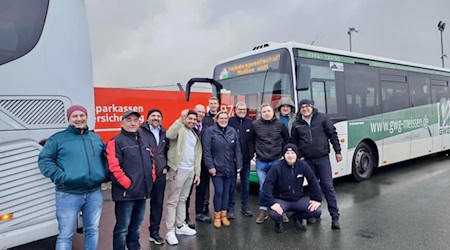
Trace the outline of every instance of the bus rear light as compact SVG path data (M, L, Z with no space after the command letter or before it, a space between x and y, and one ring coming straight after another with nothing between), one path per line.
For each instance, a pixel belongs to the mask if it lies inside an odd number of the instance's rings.
M12 220L13 218L13 213L7 213L9 214L0 215L0 221L5 221Z
M344 137L343 139L342 137L340 140L341 143L344 143L345 141Z
M334 172L334 175L338 175L340 173L338 172Z
M385 160L382 162L385 164L388 162Z

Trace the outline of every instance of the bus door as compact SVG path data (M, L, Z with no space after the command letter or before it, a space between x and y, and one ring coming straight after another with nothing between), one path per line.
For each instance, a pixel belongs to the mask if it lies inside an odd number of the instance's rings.
M433 140L432 131L429 124L432 119L433 114L431 98L430 79L428 75L422 73L408 72L408 81L410 94L411 108L411 115L410 120L408 120L402 125L411 131L411 158L423 156L432 153L433 149Z
M431 81L432 101L433 105L432 111L433 119L436 123L431 125L432 129L433 138L432 142L433 146L433 152L438 152L450 149L450 92L448 84L449 80L444 78L438 79L435 75Z
M411 116L410 101L407 81L406 72L395 71L391 70L386 70L380 69L381 73L380 77L381 83L381 88L383 123L383 151L382 164L385 165L410 159L411 155L411 136L410 129L405 124L409 122Z

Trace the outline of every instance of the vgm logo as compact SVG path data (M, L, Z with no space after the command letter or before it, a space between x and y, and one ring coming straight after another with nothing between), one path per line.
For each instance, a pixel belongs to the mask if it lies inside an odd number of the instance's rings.
M450 133L450 99L445 100L445 98L442 98L437 107L438 109L438 121L440 129L440 134L445 134Z

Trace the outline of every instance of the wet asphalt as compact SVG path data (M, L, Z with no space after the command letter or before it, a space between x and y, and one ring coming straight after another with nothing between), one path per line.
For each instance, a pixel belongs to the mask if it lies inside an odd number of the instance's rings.
M297 231L292 223L285 224L286 231L282 234L278 234L273 231L273 222L269 219L263 224L259 225L254 222L258 208L258 194L256 185L252 186L250 198L250 207L255 215L251 217L245 217L238 213L236 219L231 221L231 227L216 229L210 224L197 222L197 236L179 236L180 245L174 246L165 245L157 246L148 241L148 228L149 222L148 211L142 227L140 242L143 249L335 249L450 249L450 158L445 153L413 160L379 169L370 180L358 184L348 177L335 180L335 184L341 216L341 230L332 230L330 217L326 208L326 202L322 204L322 220L316 224L307 226L307 231ZM99 249L112 249L112 233L115 221L113 203L110 198L110 193L105 191L105 200L100 227ZM46 239L15 248L15 250L32 249L36 250L54 249L56 237ZM74 240L73 249L83 249L83 236L76 233ZM164 213L160 233L164 237L166 231ZM239 201L240 194L237 193L237 201L236 212L240 210ZM194 207L191 206L191 218L194 219Z

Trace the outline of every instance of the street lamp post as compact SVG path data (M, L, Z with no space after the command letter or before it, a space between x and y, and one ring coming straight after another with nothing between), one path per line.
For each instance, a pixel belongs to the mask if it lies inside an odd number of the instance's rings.
M357 28L353 27L349 27L348 30L347 34L349 35L349 49L351 53L352 49L352 40L351 33L354 32L356 33L360 30Z
M441 21L439 21L438 26L439 31L440 29L441 43L441 54L442 66L444 69L444 58L447 57L447 54L444 54L443 41L443 32L445 28L445 23Z

